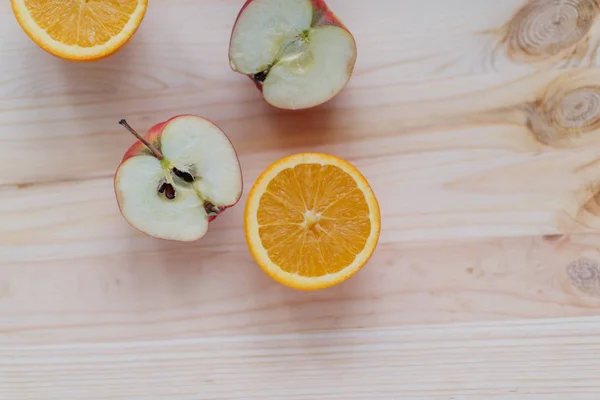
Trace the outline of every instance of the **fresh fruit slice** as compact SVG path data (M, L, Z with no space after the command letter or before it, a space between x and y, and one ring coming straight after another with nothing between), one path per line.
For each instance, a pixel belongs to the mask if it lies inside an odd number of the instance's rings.
M152 127L144 139L124 121L119 122L139 139L127 152L115 175L115 192L120 209L125 219L135 228L149 235L163 239L181 241L194 241L204 236L208 229L208 224L222 212L238 202L242 193L242 175L236 152L226 135L213 123L201 117L190 115L181 115Z
M82 61L92 61L111 55L124 45L133 35L141 23L146 11L148 0L11 0L13 11L20 25L31 39L42 48L48 52L64 59Z
M261 174L250 192L245 211L245 234L251 254L262 269L277 282L296 289L307 290L323 289L345 281L363 267L374 252L380 233L380 213L377 200L368 183L358 170L347 162L331 155L306 153L291 156L278 161Z
M343 90L352 75L357 57L357 48L353 36L329 9L324 0L248 0L240 12L232 32L229 54L232 70L249 75L261 90L266 101L276 107L284 109L302 109L319 105L331 99Z

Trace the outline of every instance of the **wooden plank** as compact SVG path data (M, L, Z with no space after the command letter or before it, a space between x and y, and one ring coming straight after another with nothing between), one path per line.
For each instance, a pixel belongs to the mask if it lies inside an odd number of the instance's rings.
M184 340L132 341L92 344L68 344L57 346L0 346L0 394L3 398L25 400L134 399L157 400L178 398L182 400L247 398L304 400L311 399L453 399L457 400L486 399L516 400L525 398L539 400L594 399L600 390L597 374L600 364L597 353L600 349L600 324L596 318L568 319L447 326L363 330L284 335L241 336L234 338L213 337Z
M513 138L504 130L472 128L440 131L421 130L415 135L368 137L364 140L338 142L335 152L346 154L363 172L372 185L381 203L383 218L383 244L404 241L562 234L593 232L600 224L596 196L600 174L599 147L593 146L564 150L547 150L542 153L522 152L511 147ZM61 253L74 257L96 256L109 249L96 244L112 237L113 242L138 235L120 218L110 178L99 178L94 180L56 183L28 186L16 190L10 187L4 188L0 214L4 222L0 228L0 237L6 253L0 260L0 264L59 257ZM262 169L286 151L279 149L242 157L246 192ZM241 235L243 201L222 217L223 225ZM227 249L227 242L223 236L214 236L202 242L213 245L217 241ZM73 247L71 241L86 242L87 246ZM109 253L128 251L115 243L116 249ZM478 144L476 135L482 135ZM521 134L521 127L514 133Z
M190 337L207 334L282 333L342 328L393 326L411 324L469 322L510 319L598 315L600 303L598 234L560 236L459 239L461 225L448 216L446 228L426 216L415 218L433 237L436 230L457 235L453 240L401 240L403 236L420 236L397 225L386 224L382 242L371 263L353 280L324 292L306 293L292 291L273 282L254 264L247 250L241 227L241 208L234 209L213 225L209 235L196 244L178 244L148 238L130 229L117 212L111 192L102 180L71 184L67 187L42 191L40 187L20 191L11 203L22 207L2 214L0 295L0 344L111 341L120 339ZM497 225L510 214L506 212L498 215ZM384 220L394 220L391 213Z
M230 134L243 155L268 144L289 150L299 143L306 147L325 150L343 138L391 133L393 127L411 126L410 120L417 115L432 119L444 130L458 119L475 129L479 127L472 114L496 112L507 105L517 106L526 100L544 100L541 92L554 78L553 74L529 78L532 71L591 65L597 63L589 50L582 59L580 47L592 49L598 35L596 25L588 23L590 9L582 9L578 20L571 4L554 7L555 0L529 13L550 13L566 26L562 30L546 32L536 19L529 26L518 16L524 1L498 1L454 0L447 2L379 2L377 8L377 29L365 22L362 2L355 0L332 0L331 6L350 27L354 27L361 51L356 73L344 95L326 107L300 114L300 125L291 113L280 113L266 106L255 89L246 79L231 71L227 63L227 47L231 26L239 7L239 1L170 2L156 0L150 8L143 27L131 45L111 59L87 65L69 63L49 57L26 38L14 20L8 3L0 5L0 23L3 39L0 50L4 80L0 81L0 144L4 150L4 162L15 167L0 171L0 185L105 177L112 175L130 140L115 123L124 116L142 130L173 115L186 112L201 114L215 120ZM520 28L531 30L518 37L542 54L531 60L511 56L505 39ZM527 152L532 145L525 135L516 146ZM569 33L566 48L554 35L564 31ZM549 49L542 43L553 44L556 55L548 56ZM211 15L199 24L198 15ZM500 76L487 74L496 71L503 72ZM178 26L178 30L168 30L167 26Z
M278 308L262 313L238 305L240 291L256 298L253 308L270 310L273 303L298 304L306 318L324 322L315 329L327 329L342 318L342 327L360 326L351 309L336 318L329 308L317 307L302 294L288 294L265 279L248 257L241 229L243 203L220 218L207 238L193 246L159 242L134 232L118 214L110 177L130 139L114 123L124 112L146 127L176 111L190 112L189 104L206 110L231 133L241 155L247 188L270 161L292 152L307 150L333 152L355 162L371 182L381 202L384 219L381 254L370 265L366 288L351 296L352 302L364 301L367 311L380 290L412 303L416 300L405 289L417 286L422 312L392 305L370 314L365 325L388 326L398 323L473 321L517 317L558 317L596 314L594 297L581 300L564 273L569 264L589 253L595 258L595 231L600 224L595 196L600 176L597 95L598 70L551 70L530 74L531 69L501 69L501 74L445 75L430 80L400 79L383 86L364 65L344 97L320 109L299 113L280 113L259 102L255 90L224 69L208 67L211 76L194 75L194 63L183 63L180 56L157 58L155 53L144 53L148 39L141 34L140 42L102 64L31 63L25 70L63 79L60 84L15 91L15 80L5 83L0 117L5 129L1 137L7 150L0 174L4 188L0 205L0 265L6 273L2 278L4 339L9 342L48 340L110 340L110 333L97 327L113 318L137 318L142 306L150 318L191 320L177 328L160 325L144 333L150 337L193 331L251 332L274 321L267 332L294 331ZM484 19L466 18L469 14L455 13L447 18L465 18L466 24L440 25L454 40L502 25L493 19L523 4L485 2ZM183 309L168 284L172 272L164 264L191 274L190 284L201 286L208 275L213 282L206 290L191 291ZM209 1L181 5L215 11L215 19L207 27L224 30L223 19L236 10L232 1L217 7ZM415 36L431 43L432 24L408 36L403 24L387 24L391 37L406 42ZM509 277L489 294L488 280L472 278L480 263L495 260L484 275ZM334 308L349 301L347 288L316 295L317 304L328 298ZM184 40L173 31L156 45L197 46L195 39ZM439 282L424 279L429 271L467 286L441 288ZM223 306L243 321L258 318L247 327L229 323L229 318L218 313ZM470 1L447 8L482 13L481 2ZM136 290L140 267L157 282ZM9 35L2 51L24 45L17 36ZM216 49L224 38L211 34L203 45ZM115 282L128 282L145 301L138 300ZM384 68L394 76L402 76L403 61ZM223 296L222 291L233 300L206 308L201 306ZM174 11L164 2L157 2L156 9L173 18ZM356 4L344 3L350 19L359 17ZM416 260L424 260L419 274L407 274ZM533 272L538 264L545 267L541 286ZM124 63L123 56L140 50L133 64ZM566 240L554 242L541 236L563 234ZM161 59L168 64L160 68L144 61ZM431 23L438 23L448 15L441 12ZM67 76L79 84L64 87ZM135 323L124 335L140 330ZM206 56L187 51L200 60ZM17 79L29 80L30 72ZM209 265L220 265L217 273Z
M321 108L294 113L268 108L250 82L228 69L227 48L230 31L242 0L153 0L145 21L131 44L111 58L92 64L71 64L49 56L35 46L19 28L6 1L0 4L0 365L0 399L228 399L232 398L347 399L419 398L442 399L586 399L598 397L597 362L600 304L600 72L596 50L600 39L600 8L594 0L405 0L366 2L358 0L329 0L330 5L355 34L360 49L356 72L345 93ZM141 131L178 113L196 113L214 120L230 135L240 154L247 190L265 166L287 154L303 151L332 152L355 163L371 183L381 203L383 216L382 242L370 264L356 277L330 290L314 293L295 292L270 281L250 259L242 232L243 201L218 219L205 239L193 245L158 241L132 230L118 213L111 178L131 138L116 123L124 116Z

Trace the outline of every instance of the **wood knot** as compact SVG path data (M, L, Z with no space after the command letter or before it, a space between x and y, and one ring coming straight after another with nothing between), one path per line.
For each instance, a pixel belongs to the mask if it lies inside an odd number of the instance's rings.
M595 0L532 0L520 9L507 24L504 40L509 57L519 61L539 61L556 56L567 50L572 54L574 49L587 35L599 11L599 7Z
M558 105L553 110L552 117L555 124L561 128L578 132L581 132L596 128L600 121L600 87L585 87L574 90L565 95Z
M583 71L576 74L567 74L551 83L542 98L533 104L529 122L530 127L539 142L553 147L566 139L574 139L584 134L600 128L600 73Z
M566 271L569 278L574 287L587 294L600 295L600 288L599 275L600 277L599 263L593 260L586 258L581 258L575 261L574 261L568 265Z

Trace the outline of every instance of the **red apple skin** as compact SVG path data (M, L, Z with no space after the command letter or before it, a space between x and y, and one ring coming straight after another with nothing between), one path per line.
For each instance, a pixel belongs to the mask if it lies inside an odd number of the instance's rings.
M313 18L313 26L333 25L342 28L352 35L348 28L344 25L338 17L333 13L324 0L311 0L314 9Z
M189 116L199 118L206 120L218 128L227 138L231 144L237 159L240 170L240 176L242 176L241 189L236 201L232 204L228 205L222 205L218 206L218 213L208 218L209 223L213 221L222 213L229 208L234 207L240 200L244 190L242 169L239 160L239 156L231 140L218 125L211 121L193 114L182 114L173 117L164 122L158 123L149 129L144 138L160 150L160 139L165 127L172 121L177 118ZM136 141L126 152L114 175L113 184L118 207L122 217L129 222L123 213L121 206L121 200L122 196L117 188L116 181L119 169L123 164L124 162L133 157L143 154L151 154L147 152L147 148L142 142ZM130 225L135 229L142 233L146 234L131 223Z
M356 46L356 42L352 33L331 10L328 6L325 0L310 0L313 7L313 22L312 26L319 26L330 25L337 26L347 31L352 38ZM244 11L254 0L247 0L239 12L234 24L230 38L230 42L233 37L233 33L238 22ZM252 81L258 89L262 92L262 83L254 80L252 75L247 75ZM355 60L349 65L348 77L350 77L353 72ZM232 65L231 53L229 54L230 65ZM322 104L330 100L335 96L335 95L321 103Z

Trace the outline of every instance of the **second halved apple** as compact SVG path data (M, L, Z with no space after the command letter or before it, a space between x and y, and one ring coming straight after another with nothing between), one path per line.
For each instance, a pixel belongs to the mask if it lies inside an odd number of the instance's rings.
M242 175L236 151L225 133L210 121L194 115L180 115L151 128L145 138L140 135L123 120L119 122L140 140L130 147L116 173L114 182L117 201L124 218L135 228L151 236L163 239L181 241L194 241L204 236L208 229L208 224L226 209L236 204L242 195Z
M261 90L266 101L276 107L284 109L302 109L317 106L331 99L343 90L352 75L357 57L357 48L353 36L329 9L324 0L248 0L240 12L234 26L230 43L229 55L231 67L236 71L250 76Z

